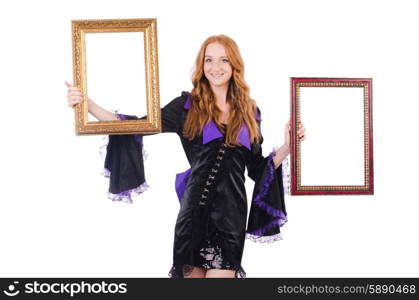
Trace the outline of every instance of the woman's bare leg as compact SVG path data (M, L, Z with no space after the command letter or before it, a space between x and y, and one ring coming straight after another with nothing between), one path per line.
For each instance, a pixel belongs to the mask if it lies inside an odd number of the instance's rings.
M216 269L210 269L206 271L206 278L235 278L235 275L236 271L234 270Z
M204 268L189 266L187 266L186 269L190 268L193 268L191 272L190 270L185 270L185 267L184 270L184 278L205 278L206 276L206 271Z

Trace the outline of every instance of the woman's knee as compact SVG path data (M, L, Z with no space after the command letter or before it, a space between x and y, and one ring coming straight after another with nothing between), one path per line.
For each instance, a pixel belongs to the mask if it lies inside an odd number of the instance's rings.
M235 270L216 269L210 269L206 271L206 278L235 278Z
M206 270L203 268L186 265L183 268L183 272L184 278L205 278L206 276Z

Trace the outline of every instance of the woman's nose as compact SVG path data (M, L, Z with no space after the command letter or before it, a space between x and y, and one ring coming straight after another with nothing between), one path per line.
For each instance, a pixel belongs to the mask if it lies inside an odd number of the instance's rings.
M221 69L221 62L215 61L214 61L212 65L213 70L217 70Z

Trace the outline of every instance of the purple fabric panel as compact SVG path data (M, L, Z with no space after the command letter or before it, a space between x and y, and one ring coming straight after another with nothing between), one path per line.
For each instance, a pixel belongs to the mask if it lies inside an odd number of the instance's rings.
M203 129L203 144L206 144L211 141L215 139L223 137L223 135L219 130L214 121L211 121L205 125ZM251 150L250 139L250 135L248 127L244 124L243 124L239 132L237 139L239 143L250 150Z
M125 116L122 114L116 113L116 116L121 120L127 120Z
M223 135L219 130L214 121L211 121L205 125L203 129L203 144L206 144L211 141L218 138L223 137Z
M191 169L189 169L185 171L186 172L176 174L175 187L176 191L179 201L181 201L182 197L186 187L190 175Z
M191 107L191 100L189 95L184 106L185 109L190 109Z
M250 133L248 128L246 124L245 123L242 125L237 138L239 143L244 146L250 150L251 150L250 139Z

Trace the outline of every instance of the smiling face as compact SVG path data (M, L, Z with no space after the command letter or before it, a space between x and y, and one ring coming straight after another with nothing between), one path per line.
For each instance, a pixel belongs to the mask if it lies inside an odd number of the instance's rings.
M232 68L228 58L224 47L219 43L211 43L206 46L204 61L204 73L212 88L228 86L229 81L232 75Z

